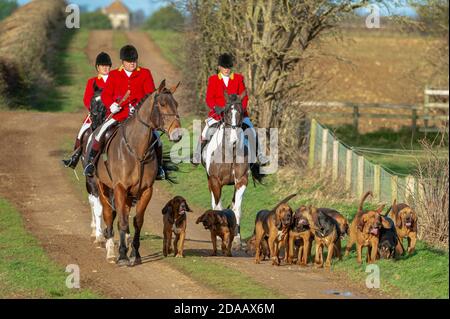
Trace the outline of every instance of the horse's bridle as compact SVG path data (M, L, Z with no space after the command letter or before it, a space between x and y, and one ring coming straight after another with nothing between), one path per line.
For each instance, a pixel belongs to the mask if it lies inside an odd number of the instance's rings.
M242 102L238 102L240 103L231 103L226 106L223 111L223 115L226 112L234 105L234 106L239 105L239 111L242 116L243 110ZM230 128L235 129L240 126L238 125L233 125L229 123L225 122L224 115L221 119L221 123L226 127L232 127ZM242 120L241 123L242 125Z

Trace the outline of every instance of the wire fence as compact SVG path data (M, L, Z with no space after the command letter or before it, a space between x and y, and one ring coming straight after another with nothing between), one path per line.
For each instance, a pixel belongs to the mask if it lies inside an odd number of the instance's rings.
M309 153L309 168L318 168L322 176L329 174L334 182L338 181L342 181L345 188L350 192L352 196L359 198L367 191L372 191L374 195L374 200L390 203L395 199L399 202L404 202L409 203L414 196L418 191L416 179L411 175L403 175L392 171L385 167L371 162L364 157L364 153L384 153L395 151L390 149L351 148L340 141L326 128L313 119L311 123ZM404 154L396 154L396 156L414 156L406 153Z

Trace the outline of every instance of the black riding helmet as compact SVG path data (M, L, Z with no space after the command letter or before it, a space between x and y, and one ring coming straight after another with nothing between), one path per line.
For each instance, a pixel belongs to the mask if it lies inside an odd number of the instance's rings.
M138 54L137 50L134 46L130 45L125 45L127 46L122 47L120 51L120 59L123 61L132 62L136 62L138 59Z
M99 53L96 58L96 63L95 65L96 67L100 65L106 65L111 67L112 66L112 62L110 57L107 53L103 52Z
M233 57L231 54L225 53L223 54L221 54L218 59L218 65L225 68L232 68L233 66Z

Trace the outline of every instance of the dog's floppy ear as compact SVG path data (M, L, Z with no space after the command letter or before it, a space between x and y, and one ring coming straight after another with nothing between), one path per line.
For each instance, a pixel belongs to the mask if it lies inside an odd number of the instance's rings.
M205 215L206 214L203 214L197 218L196 223L197 224L198 224L203 221L203 219Z
M391 224L388 219L387 219L383 216L381 216L381 219L383 228L388 229L392 228L391 227Z
M172 212L172 200L170 201L166 204L162 210L162 214L164 215L173 213Z

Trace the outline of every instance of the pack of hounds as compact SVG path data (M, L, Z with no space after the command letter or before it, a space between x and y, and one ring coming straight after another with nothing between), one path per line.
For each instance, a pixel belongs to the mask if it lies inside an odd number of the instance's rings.
M283 261L288 264L296 263L306 267L312 258L311 249L315 241L314 265L318 267L330 267L334 257L342 259L341 240L348 235L345 251L345 257L356 243L357 262L362 264L363 249L367 248L366 259L367 263L373 263L378 259L394 259L405 253L403 242L406 237L408 245L406 250L409 255L415 251L417 231L417 215L411 207L404 203L397 203L396 199L383 215L384 204L373 210L363 210L363 205L368 196L373 196L370 191L363 195L357 212L351 223L337 210L330 208L319 208L311 206L301 206L295 211L289 206L288 201L297 195L291 195L281 201L271 210L262 210L256 213L255 226L253 235L247 242L245 252L255 256L256 265L267 258L272 259L272 265L281 265L280 251L284 250L284 256ZM162 210L164 225L163 255L167 256L173 252L175 257L184 257L183 252L184 240L186 235L187 213L191 211L185 199L180 196L176 196L168 202ZM206 230L210 230L213 249L212 255L217 256L217 237L221 237L221 247L223 255L232 257L232 245L235 231L237 227L234 212L228 208L223 210L207 210L196 220L196 224L202 224ZM327 256L324 262L324 248L327 248ZM172 234L174 235L172 251Z

